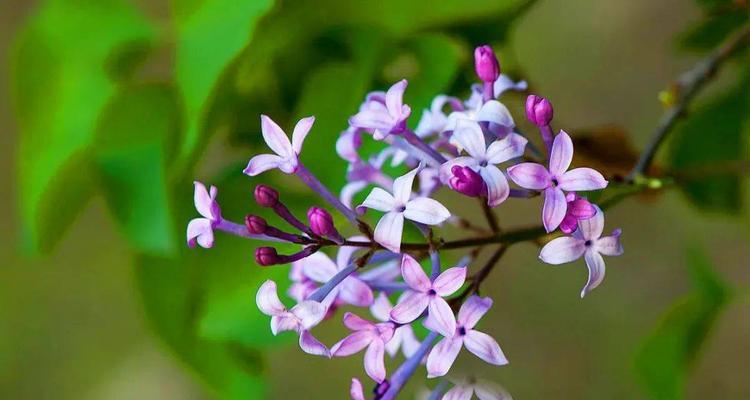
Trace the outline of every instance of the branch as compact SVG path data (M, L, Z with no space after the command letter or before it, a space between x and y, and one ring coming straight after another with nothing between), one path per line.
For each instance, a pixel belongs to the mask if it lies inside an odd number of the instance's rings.
M740 33L730 39L709 56L701 60L691 69L682 74L674 84L674 90L679 97L674 105L667 110L660 120L638 162L626 178L626 182L634 182L637 177L646 173L651 165L656 153L678 120L685 112L690 103L706 84L732 55L747 46L750 39L750 25L744 28Z

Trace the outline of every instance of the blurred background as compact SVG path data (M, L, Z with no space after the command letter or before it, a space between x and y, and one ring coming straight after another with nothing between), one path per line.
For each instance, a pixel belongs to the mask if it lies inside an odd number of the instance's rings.
M287 128L300 116L314 114L318 117L301 159L336 191L343 185L345 162L331 156L335 140L367 91L384 88L405 76L410 82L405 101L421 111L438 92L465 96L474 77L471 52L477 44L490 43L497 51L505 74L528 81L532 91L552 99L557 127L567 129L578 142L576 163L594 165L612 176L627 172L670 100L670 83L749 21L746 0L597 1L593 0L395 1L158 0L3 0L0 4L0 172L2 218L0 236L0 399L66 399L345 398L353 371L362 379L361 355L330 361L301 354L292 336L271 337L267 319L255 309L255 291L264 278L283 279L287 268L261 269L253 264L253 244L220 234L213 250L187 249L183 240L186 223L194 216L191 182L195 179L217 185L224 215L238 221L252 210L251 190L258 181L285 186L285 195L298 211L319 203L293 179L274 172L252 180L240 174L247 160L261 149L259 113L267 113ZM495 369L464 353L453 369L500 383L517 399L745 399L750 398L750 282L746 178L725 172L705 176L671 188L628 199L608 212L608 229L623 227L624 256L608 259L605 283L583 301L577 296L587 277L582 261L557 268L542 264L530 243L511 248L483 290L496 301L480 328L497 338L512 364ZM702 93L660 153L654 173L747 159L750 106L750 66L746 52L738 54ZM538 221L539 201L509 202L496 210L504 227L521 226ZM523 113L524 93L502 97L520 126L531 132ZM324 326L320 336L329 344L343 336L343 327ZM403 398L434 384L418 373ZM453 210L463 205L454 193L438 196Z

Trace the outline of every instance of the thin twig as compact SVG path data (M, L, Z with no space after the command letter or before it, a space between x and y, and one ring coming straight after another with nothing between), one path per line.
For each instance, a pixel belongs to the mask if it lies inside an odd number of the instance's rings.
M729 58L738 51L746 46L750 40L750 24L738 34L733 37L707 57L698 62L694 67L681 75L674 84L674 90L678 96L677 102L664 113L654 131L646 147L635 166L626 178L626 182L634 182L637 176L646 173L651 165L656 153L678 120L685 112L690 103L710 79Z
M450 303L454 309L459 306L469 296L478 292L481 284L489 275L496 265L497 263L507 250L509 246L503 245L496 250L481 269L471 278L471 284L464 289L458 296L450 300Z
M491 208L487 203L487 198L479 197L478 199L481 204L482 209L485 217L490 228L492 232L496 234L500 232L500 229L497 218Z

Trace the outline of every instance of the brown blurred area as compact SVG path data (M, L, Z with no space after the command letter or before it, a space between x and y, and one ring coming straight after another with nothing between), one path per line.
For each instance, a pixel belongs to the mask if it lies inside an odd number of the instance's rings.
M667 307L690 288L683 262L686 246L703 246L721 275L739 291L710 338L688 385L688 399L747 399L750 395L747 364L750 359L750 278L747 222L700 214L684 202L679 193L671 192L648 204L631 199L609 212L607 230L622 226L625 256L608 259L605 283L583 301L577 296L587 277L583 262L557 267L538 262L535 247L525 244L511 249L484 288L496 303L479 327L497 338L512 364L493 369L467 353L458 358L459 369L502 384L518 399L631 399L644 397L632 373L633 355L641 339L651 330ZM0 1L0 167L0 209L4 210L0 234L0 397L12 399L199 399L208 396L193 376L184 370L149 331L134 288L129 255L109 221L101 200L96 198L51 257L30 259L18 253L18 224L14 217L16 176L14 154L18 134L11 112L7 55L15 33L34 4L25 0ZM620 126L640 149L661 112L656 94L697 58L674 50L673 39L698 14L691 0L646 1L542 0L521 19L503 56L512 57L536 90L554 101L556 125L573 131L607 124ZM268 353L273 399L322 399L346 391L353 371L361 372L361 355L332 361L305 356L293 345ZM531 201L498 211L504 226L522 225L538 215L539 201ZM522 98L514 97L508 104L517 119L522 119ZM339 333L323 331L324 337L331 342ZM420 379L407 388L414 393L422 383Z

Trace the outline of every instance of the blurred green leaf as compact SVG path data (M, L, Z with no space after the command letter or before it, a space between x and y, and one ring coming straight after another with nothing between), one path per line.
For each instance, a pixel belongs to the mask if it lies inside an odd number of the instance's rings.
M742 206L742 182L738 174L708 174L704 176L694 172L701 168L708 168L714 165L740 161L746 157L744 138L750 114L750 79L744 78L737 86L695 109L673 134L673 140L670 148L669 161L671 167L678 175L681 171L687 175L680 183L684 193L691 202L701 209L729 213L738 213Z
M737 9L729 10L711 15L692 26L681 35L679 41L681 46L686 49L705 50L709 50L715 48L728 38L734 31L743 26L750 20L750 8L746 8L738 7Z
M667 400L684 398L684 385L688 375L717 318L728 302L730 295L729 289L716 273L706 255L694 247L688 252L687 265L693 284L693 289L690 294L676 302L664 316L662 320L652 333L645 339L636 355L635 362L636 373L651 399Z
M176 53L176 81L183 96L186 109L186 131L180 158L190 158L194 150L201 140L200 135L206 106L213 88L223 71L248 43L258 19L271 8L272 0L173 0L173 9L178 38Z
M18 158L19 184L23 245L30 251L49 251L91 196L93 190L89 146L93 138L98 113L114 91L114 85L108 78L104 62L126 43L148 41L152 33L147 23L129 4L116 0L70 2L50 0L42 3L27 25L19 35L12 54L12 69L13 95L18 114L21 133Z
M159 254L174 252L175 238L172 231L172 213L169 203L165 168L175 149L179 131L179 111L176 94L170 86L153 84L131 87L123 87L104 109L97 128L97 135L94 148L97 167L104 195L115 219L133 246L142 252Z

